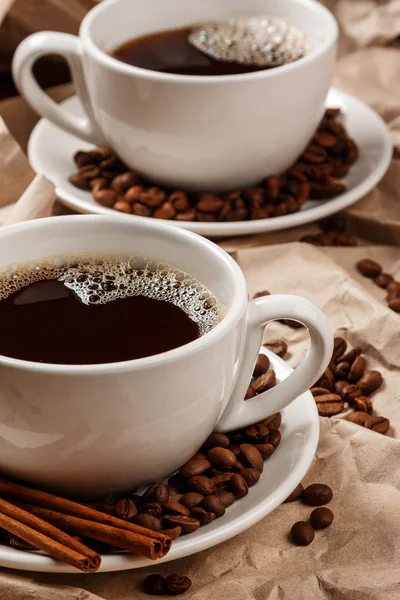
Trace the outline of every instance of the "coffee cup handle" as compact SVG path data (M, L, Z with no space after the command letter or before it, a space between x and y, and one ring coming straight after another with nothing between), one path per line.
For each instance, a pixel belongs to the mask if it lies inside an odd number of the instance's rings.
M19 91L36 111L59 127L93 144L100 145L106 143L95 121L86 85L82 61L81 43L78 37L73 35L55 32L38 32L24 39L18 47L13 57L12 70L14 81ZM48 96L39 86L33 74L32 67L39 58L50 54L59 54L66 59L70 69L76 92L84 107L87 117L81 118L76 116L61 107Z
M304 298L292 295L273 295L265 297L260 297L249 302L247 316L247 328L244 348L236 379L232 396L216 427L216 431L231 431L260 421L284 408L300 395L310 388L320 377L331 359L333 350L333 339L332 330L327 318L318 307ZM243 400L249 384L262 341L263 331L268 322L280 319L291 319L301 323L310 331L310 346L306 356L297 368L285 379L273 388L254 397L247 401Z

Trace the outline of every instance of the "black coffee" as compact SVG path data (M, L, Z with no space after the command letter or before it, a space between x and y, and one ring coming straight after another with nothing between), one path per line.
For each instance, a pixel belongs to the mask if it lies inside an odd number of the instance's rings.
M187 41L192 28L187 28L163 31L144 36L131 40L113 51L112 55L120 61L149 70L174 74L200 76L211 76L234 75L252 72L265 69L267 67L248 66L236 63L217 61L199 51Z
M58 258L28 266L23 266L0 277L0 354L19 359L45 363L68 364L90 364L122 361L154 355L173 349L193 341L216 325L220 319L220 309L214 297L203 285L189 275L170 266L139 258L120 260L109 257L105 259L66 260Z

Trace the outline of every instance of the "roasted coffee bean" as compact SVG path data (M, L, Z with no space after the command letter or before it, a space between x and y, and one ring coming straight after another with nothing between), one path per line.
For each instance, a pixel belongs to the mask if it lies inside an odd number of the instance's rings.
M332 148L337 142L337 138L333 135L325 131L326 132L317 132L314 137L314 141L319 145L325 148Z
M366 396L359 396L361 397L356 397L353 402L353 403L357 410L358 411L366 412L367 413L372 414L373 410L373 406L372 402L370 398Z
M181 500L181 504L189 509L193 508L199 505L201 505L200 504L204 497L203 495L196 492L188 492L183 495L183 496Z
M162 508L160 503L156 502L148 502L150 503L141 504L139 508L139 513L143 513L148 514L157 518L160 518L162 515Z
M365 427L374 431L381 434L386 434L390 428L390 422L387 418L383 417L371 417L365 421L364 426Z
M269 428L262 424L258 423L257 424L249 426L244 429L245 436L253 442L253 443L258 442L262 442L267 441L266 439L269 434Z
M215 487L211 479L203 475L199 476L195 476L189 479L187 482L188 487L192 490L203 495L211 495L214 491Z
M219 498L220 498L225 507L226 508L232 505L235 501L235 497L233 493L227 490L222 489L224 490L216 490L215 495Z
M304 521L298 521L292 526L290 534L292 542L299 546L308 546L313 540L315 535L313 529L310 524Z
M263 354L259 354L257 360L253 373L253 377L258 377L267 372L269 368L270 364L269 358L265 355Z
M274 430L270 432L269 438L269 442L275 449L279 446L281 439L281 435L279 430Z
M134 518L138 511L135 502L129 498L125 498L118 501L115 506L114 511L115 516L124 520L130 521Z
M142 197L145 193L145 189L143 186L139 185L133 185L133 186L129 188L126 192L124 196L124 200L127 202L132 203L138 201L140 201ZM145 205L149 207L149 204L148 203Z
M96 190L104 189L108 188L109 183L107 179L106 178L98 177L99 178L92 179L89 183L93 195Z
M344 401L349 402L351 403L354 399L355 398L360 396L363 395L361 387L359 385L359 381L356 386L356 384L349 384L342 389L342 397Z
M328 395L331 393L328 389L320 387L314 387L310 390L312 394L315 397L323 395ZM347 382L343 382L346 384L347 386Z
M172 202L172 204L176 210L182 212L187 211L190 207L189 201L187 196L185 192L181 191L176 191L171 194L170 195L168 199L171 204Z
M169 529L163 529L162 531L163 535L165 535L169 537L172 541L178 538L181 533L181 527L177 526Z
M177 526L181 527L182 534L186 534L191 533L195 531L199 528L200 524L199 520L194 518L181 515L167 515L163 517L164 525L168 528L173 528Z
M345 362L341 362L336 365L334 373L336 378L341 380L347 378L350 371L350 369L351 365L349 363Z
M164 210L164 212L172 209L171 213L172 211L175 215L175 207L169 201L165 203L166 197L166 193L158 187L152 187L149 189L140 196L141 203L149 207L154 208L161 207L160 210ZM157 217L160 218L172 218L169 216L165 217Z
M191 458L186 464L181 467L180 472L181 476L188 479L192 477L197 475L201 475L207 471L211 466L211 462L206 459L199 459Z
M277 198L278 198L280 191L282 181L280 177L278 176L269 176L266 180L265 184L266 184L267 191L269 198L273 200Z
M151 215L151 209L148 207L138 202L135 202L131 204L131 210L132 214L134 214L138 216L150 217Z
M351 365L357 357L361 354L361 346L357 346L345 354L340 358L340 362L347 362Z
M84 166L79 169L79 173L89 181L90 180L98 177L102 174L100 170L97 166L93 165L86 165L88 166Z
M256 444L255 447L260 453L263 459L264 460L268 459L274 452L275 451L275 447L270 443L266 443L264 444Z
M357 268L360 273L364 276L370 278L375 278L382 273L382 266L374 260L366 258L362 260L357 263Z
M269 296L271 292L264 290L256 292L253 296L253 299L260 298L260 297Z
M333 494L331 488L324 484L315 483L317 484L312 484L305 488L302 495L302 500L306 505L313 506L321 506L327 504L332 500Z
M364 426L365 422L370 418L370 414L366 412L360 411L356 411L351 413L346 417L346 420L354 423L361 426Z
M120 194L124 194L128 189L135 185L139 183L140 179L137 175L130 171L126 172L118 175L112 179L111 184L111 188L115 191Z
M361 379L357 382L357 386L361 389L364 395L370 395L376 391L382 384L383 380L382 376L380 372L375 370L371 370L364 373Z
M253 387L256 393L261 393L268 390L272 388L276 385L276 376L274 370L268 370L267 372L259 376L253 383Z
M242 454L249 466L256 469L261 473L264 467L264 463L261 455L255 446L245 443L240 445L240 449Z
M338 380L340 381L336 381L333 387L333 391L334 393L339 395L342 397L344 397L343 390L349 385L348 382L343 380Z
M233 431L229 433L230 439L232 444L239 444L245 440L245 436L242 430L236 430L238 431Z
M264 343L263 346L275 353L278 356L282 358L287 354L288 347L286 342L282 340L277 339L275 340L271 340L267 342Z
M335 381L335 378L333 373L328 367L324 372L320 379L317 381L313 387L322 387L331 390Z
M344 407L344 403L340 395L333 394L329 394L325 395L315 396L315 401L317 405L318 412L320 416L329 417L336 415L342 412Z
M304 489L304 487L300 482L293 491L286 499L283 503L287 503L292 502L298 499L302 496Z
M205 459L206 457L205 453L201 452L196 452L196 454L192 456L192 459Z
M162 527L161 520L151 515L144 513L138 513L133 519L134 523L143 527L156 531L161 531Z
M179 502L171 501L169 501L163 505L163 509L166 514L171 515L177 515L190 516L190 510Z
M320 507L313 510L310 516L310 523L314 530L320 530L330 526L334 519L334 515L332 511L325 507Z
M209 495L203 499L200 505L203 509L216 515L217 519L225 514L225 507L223 503L219 497L215 495Z
M198 507L193 507L191 510L191 516L199 521L201 526L207 525L209 523L213 521L216 517L215 513L206 510L200 506L196 506Z
M89 182L89 181L82 173L78 172L79 173L75 173L68 178L68 180L71 184L80 189L86 190L90 189Z
M239 473L245 480L249 488L250 487L254 485L259 481L260 477L260 472L258 469L254 468L244 468L239 471Z
M224 472L219 469L211 468L207 471L206 476L212 479L217 476L219 476Z
M314 164L319 164L325 162L327 158L327 154L325 149L321 147L316 145L310 144L303 153L302 158L307 162Z
M217 447L228 448L230 444L230 439L226 434L217 432L212 432L204 443L201 449L205 452L208 452L212 448Z
M153 216L154 218L163 219L171 219L175 216L176 212L175 208L173 206L170 202L166 201L158 208L154 211ZM142 195L141 201L145 204L146 204Z
M169 500L170 492L169 487L162 483L154 482L146 491L142 496L142 500L148 502L157 502L163 504ZM177 483L182 481L179 475L175 474L168 480L169 486L175 486Z
M199 200L197 204L197 209L204 213L216 213L222 209L224 202L221 197L220 197L215 194L210 193L206 193L201 195Z
M350 371L348 375L348 381L353 382L357 382L364 374L366 367L366 361L363 356L359 355L354 361L351 367Z
M233 474L232 472L225 472L212 477L212 481L216 489L217 488L221 486L226 486L229 482Z
M95 158L91 152L77 151L79 152L76 152L73 158L76 165L80 168L89 165L97 164Z
M127 202L123 200L117 200L113 206L114 210L118 210L117 211L129 214L131 213L131 205Z
M236 458L236 460L235 464L233 468L236 471L240 471L240 470L245 468L246 466L242 460L241 461L242 456L240 453L239 457Z
M391 300L388 303L389 308L395 312L400 313L400 298L395 298Z
M183 496L183 493L179 493L176 491L171 491L169 501L174 502L180 502Z
M400 297L400 282L394 281L390 283L389 283L386 289L387 289L388 294L386 299L388 303L389 302L394 299Z
M228 449L220 447L214 447L208 451L207 455L207 459L212 463L212 465L218 469L225 470L230 470L234 465L236 461L235 455Z
M165 581L163 576L159 574L151 574L144 579L143 584L144 590L147 594L152 595L163 595L165 588Z
M165 583L166 589L169 594L175 595L179 595L184 593L190 588L192 584L191 580L187 577L174 574L170 574L165 579Z
M93 192L93 196L96 201L103 206L110 207L114 206L117 201L117 195L115 191L108 189L95 189Z
M37 550L37 548L28 542L27 542L17 536L11 535L8 537L8 541L9 545L19 550L24 550L28 551Z
M232 477L229 483L230 485L230 490L236 497L241 498L248 494L248 486L245 480L239 473L235 473Z
M274 413L274 414L268 417L263 421L263 425L264 425L271 431L279 429L280 426L282 421L281 413Z
M288 319L284 319L280 320L281 323L294 329L298 329L303 327L303 325L299 322L294 320Z
M381 273L374 279L374 283L378 286L384 289L386 289L390 283L394 281L394 279L390 274L386 273Z
M245 400L248 400L256 396L256 394L254 388L251 386L253 385L249 385L245 395Z

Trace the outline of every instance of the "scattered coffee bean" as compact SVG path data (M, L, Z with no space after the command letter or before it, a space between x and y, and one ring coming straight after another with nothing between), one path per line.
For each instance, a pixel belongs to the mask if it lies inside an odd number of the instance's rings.
M254 299L262 297L269 296L270 294L270 292L265 290L262 290L257 292L253 295L253 299Z
M361 397L356 397L353 402L354 407L359 411L368 413L371 415L373 411L373 406L372 402L370 398L366 396L359 396Z
M244 468L239 471L239 473L245 480L248 486L248 487L252 487L254 485L259 481L260 477L260 472L258 469L254 468Z
M335 337L334 340L334 346L333 355L332 357L335 363L340 357L342 357L346 351L347 347L347 343L346 342L343 338L339 337Z
M201 475L211 468L211 464L209 460L200 458L196 459L197 458L193 458L187 462L179 471L182 477L188 479L197 475Z
M226 508L232 505L235 501L235 497L233 493L229 491L225 490L217 490L215 493L216 496L220 498L222 502L225 507Z
M226 434L217 432L212 432L205 442L202 447L203 452L208 452L212 448L216 447L229 448L230 442L230 438Z
M387 418L383 417L371 417L365 421L364 426L365 427L374 431L382 434L386 434L390 428L390 422Z
M263 423L266 427L267 426L270 431L277 430L281 425L282 420L281 413L275 413L269 417L264 420Z
M287 503L292 502L298 499L302 496L304 490L304 486L300 483L286 499L283 503Z
M200 522L200 526L203 526L208 524L214 520L215 520L216 516L216 514L212 512L208 511L200 506L198 506L191 509L191 516L196 519Z
M215 468L223 470L230 470L234 465L236 461L236 457L229 449L216 447L208 451L207 458Z
M350 371L348 375L348 381L353 383L358 381L363 376L366 369L366 361L363 356L359 355L354 361L351 366Z
M382 384L383 380L382 376L380 372L375 370L371 370L364 373L361 379L357 382L357 386L361 389L364 395L369 395L376 391Z
M386 273L381 273L374 279L374 283L379 287L386 289L391 282L395 280L394 279L390 274Z
M304 521L299 521L293 525L290 533L293 543L299 546L308 546L313 540L315 535L313 529L310 524Z
M312 484L305 488L302 495L302 500L306 505L313 506L321 506L329 503L332 499L333 493L330 487L324 484L315 483L317 484Z
M265 460L274 454L275 448L272 444L268 443L265 444L256 444L255 447L260 453L263 459L264 460Z
M158 502L161 504L163 504L169 500L170 491L169 487L162 483L155 482L149 487L143 495L142 499L148 501ZM169 479L169 485L173 486L174 484L172 479L171 483ZM174 476L176 481L177 478Z
M168 502L164 504L163 509L167 515L177 515L190 516L190 510L186 507L180 503L175 501L168 501Z
M236 473L231 477L229 484L230 486L230 490L236 497L241 498L248 494L248 486L244 478L240 474Z
M249 466L257 470L261 473L264 467L264 463L262 457L260 453L255 446L250 444L246 443L240 445L240 449L243 456Z
M281 435L279 430L274 430L270 432L269 438L269 442L275 449L279 446L281 439Z
M166 535L171 538L172 541L178 538L182 531L180 526L178 526L168 529L163 529L162 531L163 535Z
M366 412L362 411L356 411L350 414L346 417L346 421L347 420L354 423L358 425L364 426L365 422L370 418L370 414Z
M182 534L186 534L191 533L197 530L200 526L200 521L194 518L181 515L165 515L163 518L164 525L168 528L173 528L177 526L181 527Z
M362 275L369 278L375 278L382 273L382 266L375 261L367 258L362 260L357 263L357 268Z
M271 340L263 344L264 346L265 347L273 352L277 355L282 358L287 354L288 347L286 342L282 340L276 339L278 340Z
M203 499L200 506L205 510L209 512L214 513L217 518L222 517L225 513L225 507L222 501L218 496L214 495L209 495Z
M245 436L253 443L258 442L263 442L267 440L269 433L269 428L262 424L257 422L257 424L249 426L244 429Z
M145 592L150 595L163 595L165 587L164 588L165 581L163 576L158 574L151 574L145 578L143 584Z
M120 499L115 506L114 512L116 517L120 518L124 520L132 520L138 512L135 503L132 499L128 498Z
M347 362L351 365L357 357L361 354L361 346L357 346L353 348L353 349L349 351L340 358L340 361Z
M248 400L256 396L256 393L252 385L249 385L245 395L245 400Z
M214 491L214 485L211 479L205 476L194 476L187 481L188 486L191 490L203 495L211 495ZM236 456L235 459L236 462Z
M259 376L253 383L253 387L257 394L261 393L270 389L276 385L276 378L275 371L269 369L267 372Z
M162 525L160 519L148 514L144 513L138 513L133 519L134 523L141 526L158 532L162 530ZM170 525L173 526L175 525Z
M165 586L168 593L174 595L179 595L184 593L190 588L192 584L191 580L187 577L174 574L170 574L165 579Z
M263 354L259 354L257 360L253 373L253 377L258 377L268 371L270 364L269 358L265 355Z
M344 405L343 399L339 395L335 394L328 394L324 395L319 395L315 397L315 401L317 406L318 412L320 416L330 417L338 414L342 412Z
M334 519L334 515L332 511L328 508L324 507L320 507L313 510L310 516L310 523L314 530L318 530L323 529L331 525Z
M189 509L193 508L199 505L201 505L200 504L204 497L203 495L196 492L186 492L188 493L184 494L181 500L181 504Z
M395 312L400 313L400 298L395 298L391 300L388 303L389 308Z

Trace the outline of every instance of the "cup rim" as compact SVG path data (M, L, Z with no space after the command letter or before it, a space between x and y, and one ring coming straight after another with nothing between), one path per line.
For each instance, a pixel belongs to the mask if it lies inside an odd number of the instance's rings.
M107 221L119 226L167 232L172 239L188 239L207 250L213 256L213 260L217 260L223 263L232 280L234 289L233 299L221 321L210 331L193 341L171 350L147 357L109 363L87 364L67 364L43 363L13 358L0 354L0 367L4 367L45 374L60 375L102 375L131 372L166 365L196 354L203 349L224 337L232 327L236 326L246 309L248 293L244 275L236 261L224 250L209 240L197 234L156 221L152 222L145 220L137 222L127 223L123 218L116 216L86 215L68 215L66 216L56 216L26 221L6 226L0 228L0 243L3 238L28 229L47 229L51 230L53 222L62 223L66 226L79 226L83 219L87 222L91 222L95 225Z
M165 73L149 70L122 62L100 49L92 38L90 29L97 16L106 10L112 9L113 4L117 4L123 0L107 0L107 2L101 2L89 11L82 21L79 31L79 36L84 47L104 66L126 75L133 75L148 80L173 83L185 83L185 85L196 85L226 83L237 83L255 80L281 77L290 72L313 63L337 43L339 32L337 21L331 12L324 6L315 0L292 0L293 4L298 4L322 14L329 21L327 39L314 51L299 60L276 68L235 75L205 76L197 76Z

